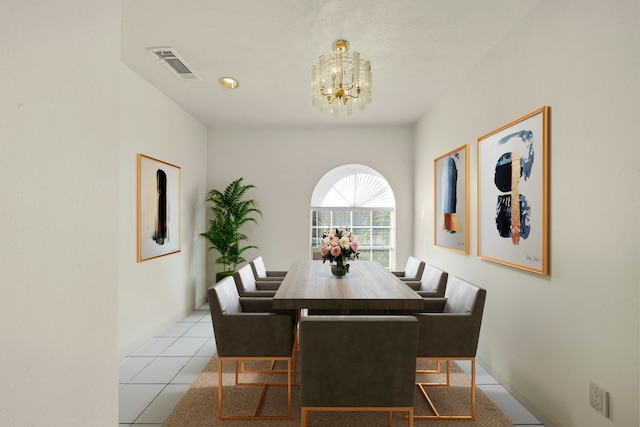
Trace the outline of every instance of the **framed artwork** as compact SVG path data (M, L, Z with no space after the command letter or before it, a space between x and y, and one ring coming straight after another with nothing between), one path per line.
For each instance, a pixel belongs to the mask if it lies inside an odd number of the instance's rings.
M541 274L548 274L549 269L548 248L548 218L549 156L548 152L550 107L545 106L479 138L478 140L478 257Z
M468 145L465 145L434 159L434 245L446 248L466 254L469 254L469 219L468 208L469 204L468 185L469 180Z
M137 261L140 262L181 251L181 168L172 164L141 154L137 154Z

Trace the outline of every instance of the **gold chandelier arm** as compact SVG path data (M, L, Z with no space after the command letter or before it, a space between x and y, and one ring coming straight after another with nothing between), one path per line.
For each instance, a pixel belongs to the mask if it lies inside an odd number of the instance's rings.
M353 85L345 89L341 85L335 92L335 96L331 93L325 93L323 85L320 89L320 92L322 95L327 97L327 101L331 104L337 99L342 99L346 105L348 98L356 99L360 96L361 90L359 86ZM346 92L351 90L355 86L356 88L356 95L352 95Z
M357 99L360 95L361 90L360 89L359 87L356 87L356 91L357 95L345 94L345 96L350 98Z

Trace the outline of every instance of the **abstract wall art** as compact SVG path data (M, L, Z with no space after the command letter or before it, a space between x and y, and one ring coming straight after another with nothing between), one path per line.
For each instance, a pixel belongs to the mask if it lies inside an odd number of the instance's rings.
M468 145L465 145L434 159L434 245L449 249L466 254L469 254L469 225L468 202L469 198L468 191L468 171L469 167L468 158Z
M548 274L549 269L548 248L548 220L549 156L548 152L549 134L550 107L545 106L483 136L478 139L478 257L541 274Z
M138 232L137 261L140 262L181 251L181 220L180 216L181 208L181 168L172 164L141 154L137 154L137 228Z

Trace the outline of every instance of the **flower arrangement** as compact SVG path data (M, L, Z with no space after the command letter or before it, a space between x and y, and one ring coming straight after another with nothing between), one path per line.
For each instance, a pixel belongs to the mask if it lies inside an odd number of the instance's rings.
M359 255L358 250L358 242L356 236L349 231L343 228L335 228L323 234L323 239L320 251L323 259L323 263L326 261L334 262L338 265L348 265L348 260L357 259Z

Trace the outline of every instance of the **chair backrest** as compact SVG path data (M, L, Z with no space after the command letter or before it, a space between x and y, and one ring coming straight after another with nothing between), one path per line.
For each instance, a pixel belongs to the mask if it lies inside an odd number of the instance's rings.
M232 276L226 276L207 290L208 298L212 320L226 313L238 313L242 312L239 296L234 280Z
M409 256L404 271L404 278L414 278L419 281L422 277L425 267L425 262L418 259L412 256Z
M236 271L233 275L237 288L239 296L245 296L247 292L252 292L257 290L256 285L256 281L251 267L249 264L245 264Z
M423 293L428 292L429 296L438 297L444 297L446 289L448 277L448 273L438 268L431 265L426 265L423 273L420 287L418 291Z
M239 296L233 276L227 276L206 290L208 299L214 332L216 338L216 344L219 348L224 345L225 328L224 323L224 314L242 313Z
M256 280L267 277L267 273L265 265L262 256L257 256L257 257L253 259L250 263L254 276Z
M443 312L448 313L469 314L480 319L482 318L486 294L486 290L479 287L458 277L454 277L448 279L445 295L447 301Z
M301 406L332 407L384 407L413 406L414 398L417 337L417 320L412 316L351 316L328 315L318 316L308 315L300 320L300 365L301 381L300 386Z

